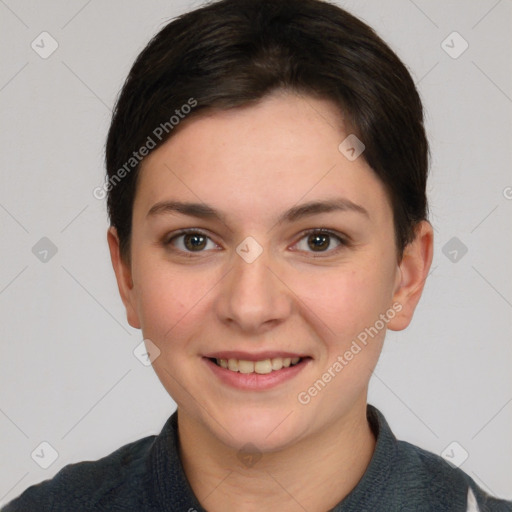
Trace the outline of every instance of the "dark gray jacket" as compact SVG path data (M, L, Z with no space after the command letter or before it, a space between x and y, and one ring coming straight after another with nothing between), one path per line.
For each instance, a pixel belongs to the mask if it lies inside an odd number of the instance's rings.
M5 506L1 512L83 512L87 511L188 512L204 512L188 483L178 455L177 416L177 411L167 420L159 436L150 436L124 446L102 459L67 465L52 479L30 487L16 499ZM440 457L403 441L397 441L382 414L369 404L367 417L377 438L376 449L365 474L353 491L334 508L332 512L502 512L512 512L512 502L492 498L479 488L473 480L461 470L453 467Z

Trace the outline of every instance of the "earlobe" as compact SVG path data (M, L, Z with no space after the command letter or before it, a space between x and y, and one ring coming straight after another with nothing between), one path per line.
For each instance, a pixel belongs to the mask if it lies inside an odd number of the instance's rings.
M111 226L107 232L107 237L111 258L112 264L115 274L120 295L126 310L127 318L128 322L132 327L140 329L141 327L137 312L131 268L130 264L124 260L121 254L118 234L116 229Z
M431 224L427 221L422 221L417 226L415 230L416 234L415 239L405 247L403 256L398 269L398 282L393 298L393 303L398 303L402 306L400 312L388 324L388 328L392 330L403 330L410 324L416 307L421 297L428 274L431 266L433 255L433 230Z

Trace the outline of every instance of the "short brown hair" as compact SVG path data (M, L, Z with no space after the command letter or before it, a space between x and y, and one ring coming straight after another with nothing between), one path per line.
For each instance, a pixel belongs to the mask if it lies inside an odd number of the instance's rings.
M176 18L155 35L138 57L130 71L115 107L106 145L106 166L109 183L107 204L111 225L117 229L123 257L129 258L133 206L140 162L133 160L131 168L126 166L135 151L152 138L152 150L173 135L170 118L193 99L194 107L189 116L196 116L206 109L230 109L256 102L277 89L284 89L331 100L344 111L351 130L365 145L364 158L384 184L392 205L398 255L413 238L416 224L427 217L426 183L428 172L428 144L424 128L421 100L408 70L386 43L367 25L336 5L320 0L220 0ZM151 136L159 126L159 137Z

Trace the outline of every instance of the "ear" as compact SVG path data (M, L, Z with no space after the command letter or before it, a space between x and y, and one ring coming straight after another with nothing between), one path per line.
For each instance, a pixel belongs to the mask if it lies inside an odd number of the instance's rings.
M116 229L111 226L107 232L107 238L113 267L115 274L120 295L126 309L128 323L135 328L140 329L141 327L137 312L135 296L130 263L126 262L121 256L119 238Z
M433 230L431 224L427 221L421 221L416 227L414 240L405 247L403 255L397 274L397 283L393 297L393 303L397 303L401 305L401 309L393 319L389 321L387 326L389 329L397 331L405 329L411 322L414 312L423 291L425 282L431 266L433 255Z

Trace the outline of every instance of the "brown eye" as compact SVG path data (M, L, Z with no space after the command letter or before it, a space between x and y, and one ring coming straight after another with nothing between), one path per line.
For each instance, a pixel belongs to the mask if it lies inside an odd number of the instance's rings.
M325 234L314 234L308 236L308 246L313 250L318 250L322 251L326 250L329 246L330 242L330 236Z
M343 238L329 231L313 230L304 235L296 245L298 250L306 252L327 253L335 252L339 247L348 245Z
M201 250L206 246L206 242L207 238L200 234L185 234L184 237L184 244L187 249L192 251Z
M201 232L193 230L188 231L184 231L172 237L165 242L165 245L169 245L181 252L188 253L198 253L202 252L206 249L214 249L218 247L209 237Z

